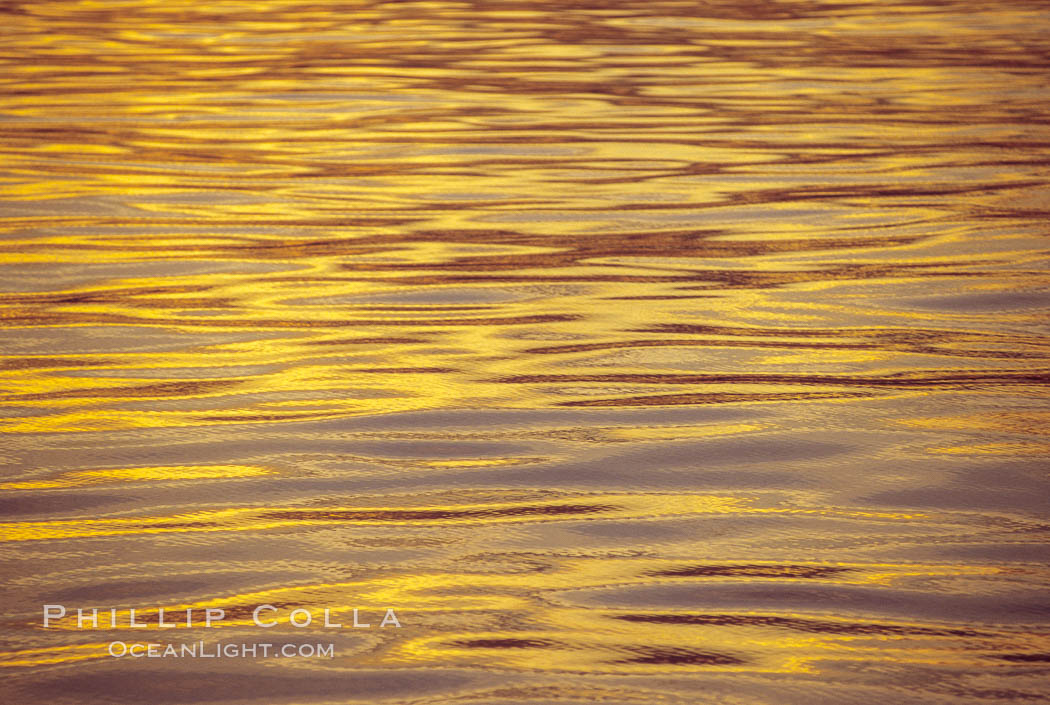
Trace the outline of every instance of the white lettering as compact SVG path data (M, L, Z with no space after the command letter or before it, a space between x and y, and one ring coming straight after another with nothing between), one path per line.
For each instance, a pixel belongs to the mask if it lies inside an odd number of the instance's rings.
M289 620L292 625L298 628L308 626L312 620L312 616L309 611L303 608L300 608L293 611L289 616ZM296 615L300 613L305 614L305 622L301 623L296 619Z
M130 615L129 620L129 626L133 628L144 628L148 627L148 623L137 622L135 609L130 609L129 612Z
M269 604L257 606L252 614L254 623L259 627L268 628L276 625L278 621L274 620L266 623L260 621L259 614L264 609L272 611L276 611L275 607Z
M224 619L225 615L225 611L221 608L207 608L205 611L205 627L210 629L213 621L220 621Z
M330 622L330 611L327 607L323 610L324 614L324 628L340 628L343 626L341 624L337 623L334 624Z
M158 628L173 628L177 626L175 623L168 623L164 621L165 613L164 608L159 608L158 613Z
M91 622L91 628L96 629L98 628L98 618L97 609L93 608L92 607L90 620ZM78 608L77 613L77 627L78 629L82 628L85 621L83 610Z
M386 627L388 623L392 623L396 627L400 629L401 625L396 616L393 609L389 608L386 610L386 614L380 626L381 628Z
M43 605L44 613L43 624L44 628L48 628L50 619L59 619L66 615L66 608L62 605L52 605ZM54 612L58 609L57 613Z

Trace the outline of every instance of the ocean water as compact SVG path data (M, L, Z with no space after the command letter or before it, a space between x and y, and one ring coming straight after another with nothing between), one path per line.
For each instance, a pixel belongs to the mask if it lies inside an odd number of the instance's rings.
M1050 228L1050 6L1038 0L695 0L480 0L409 2L18 0L0 3L0 357L0 698L12 705L114 704L801 705L887 702L961 705L1050 701L1050 463ZM195 647L196 657L118 655L113 644ZM202 657L210 651L266 642L295 654ZM263 629L251 617L262 604L279 624ZM67 614L44 625L44 605L61 605ZM100 609L99 622L76 622L76 610ZM205 609L223 609L225 619L204 627ZM180 626L161 628L160 608Z

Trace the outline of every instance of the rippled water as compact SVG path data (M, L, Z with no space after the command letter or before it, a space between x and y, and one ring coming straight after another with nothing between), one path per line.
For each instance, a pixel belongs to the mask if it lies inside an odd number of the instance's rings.
M1050 9L1040 0L841 1L503 0L342 2L4 1L0 82L0 497L4 595L0 690L8 703L286 703L637 704L989 703L1049 700L1048 500L1050 316L1047 240L1050 209ZM106 653L111 641L217 642L334 642L334 659L116 659ZM257 629L247 611L266 603L288 610L397 611L402 629ZM68 619L43 629L41 606L139 608L151 630L77 628ZM156 608L226 608L223 626L157 631Z

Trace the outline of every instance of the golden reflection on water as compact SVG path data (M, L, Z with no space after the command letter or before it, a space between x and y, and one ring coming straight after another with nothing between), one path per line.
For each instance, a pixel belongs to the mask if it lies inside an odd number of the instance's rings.
M324 3L18 0L0 4L5 49L0 58L0 540L6 603L0 652L4 702L698 703L800 703L886 700L958 704L1045 700L1050 630L1046 561L1050 280L1045 249L1049 197L1047 8L1029 0L908 2L588 0ZM335 659L115 661L105 649L129 629L40 623L43 603L157 617L156 609L226 608L222 629L178 628L162 637L181 642L332 640ZM398 610L402 629L256 629L250 609L267 601L286 611Z

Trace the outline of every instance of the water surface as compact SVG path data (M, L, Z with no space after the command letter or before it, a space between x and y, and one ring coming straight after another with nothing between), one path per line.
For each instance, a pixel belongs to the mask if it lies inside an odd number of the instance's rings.
M1040 702L1049 698L1050 602L1047 596L1050 310L1046 241L1050 212L1049 11L1037 0L858 1L487 0L343 3L35 0L0 3L0 556L5 586L0 651L5 703L38 703L769 704ZM105 649L112 640L214 643L334 642L334 659L113 659ZM258 629L247 615L258 605L373 614L396 608L402 629ZM42 628L42 604L119 609L114 629ZM223 607L231 615L221 627L158 630L156 609ZM133 607L152 627L133 633L122 621Z

